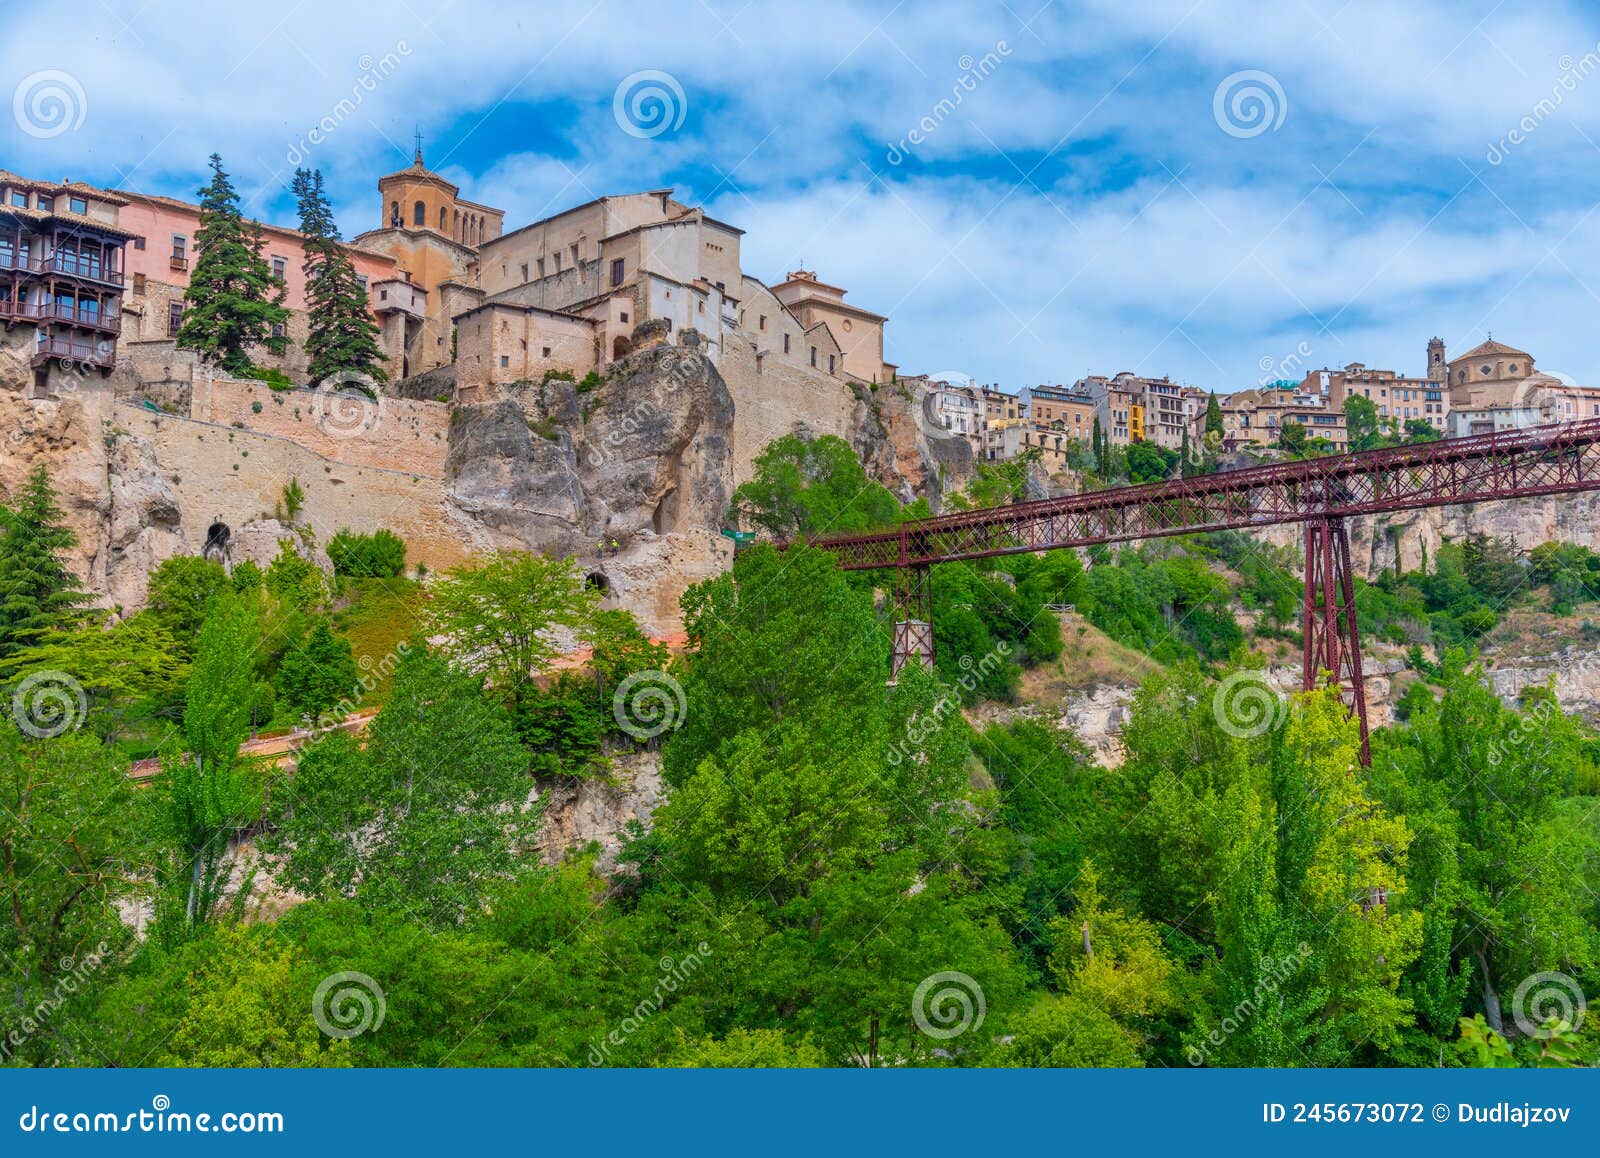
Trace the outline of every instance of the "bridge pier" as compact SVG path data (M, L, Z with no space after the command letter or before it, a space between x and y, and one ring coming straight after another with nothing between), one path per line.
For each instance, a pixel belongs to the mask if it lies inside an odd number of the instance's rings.
M929 567L902 566L895 569L893 599L895 615L890 686L894 686L903 667L909 662L915 662L932 671L934 662L934 635L931 620L931 571Z
M1318 515L1305 524L1305 582L1302 621L1303 631L1303 689L1309 691L1319 686L1325 671L1340 685L1342 698L1359 722L1361 763L1370 767L1371 756L1359 634L1350 559L1349 536L1342 518Z

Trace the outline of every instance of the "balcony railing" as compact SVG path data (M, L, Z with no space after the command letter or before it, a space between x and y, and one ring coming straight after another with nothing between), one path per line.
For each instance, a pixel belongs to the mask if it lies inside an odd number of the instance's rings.
M186 271L189 266L188 258L184 255L175 253L170 257L169 264L171 269L175 271Z
M75 341L60 336L51 336L37 343L34 350L33 363L36 367L44 362L55 358L86 363L99 367L110 368L115 366L116 352L114 346L108 349L101 349L97 344Z
M0 317L12 320L61 322L114 334L121 333L120 308L114 306L104 310L90 310L59 302L17 302L10 300L0 300Z
M124 283L124 276L121 271L106 268L101 261L86 259L78 255L57 253L44 261L44 271L120 286Z

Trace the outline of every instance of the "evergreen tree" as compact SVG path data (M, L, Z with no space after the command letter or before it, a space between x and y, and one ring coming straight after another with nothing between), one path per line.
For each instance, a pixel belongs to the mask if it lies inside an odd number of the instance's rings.
M47 468L40 466L31 473L11 507L0 506L0 617L0 658L13 654L44 630L67 627L77 609L89 602L90 597L78 589L76 580L63 563L61 555L76 545L76 535L63 522L64 513L57 504Z
M292 187L298 201L301 232L304 236L306 293L309 327L306 349L310 359L308 373L311 381L322 381L336 374L352 373L383 381L382 353L377 340L379 328L369 313L367 294L345 249L327 198L320 170L297 169Z
M304 646L286 653L277 675L277 688L283 699L296 714L318 718L338 705L341 699L354 695L360 677L349 641L334 635L325 618L316 624Z
M1098 415L1093 419L1092 438L1092 445L1094 456L1096 473L1103 477L1106 472L1106 461L1105 436Z
M1220 436L1224 433L1224 425L1222 411L1214 390L1209 395L1205 420L1205 433L1210 434L1214 433Z
M198 351L203 359L236 376L248 372L252 364L247 351L250 346L281 347L282 339L273 339L272 328L285 322L289 314L282 306L285 289L274 277L262 253L264 238L261 224L244 220L236 192L216 153L209 159L214 177L201 191L200 221L195 240L198 256L184 299L185 311L175 344Z

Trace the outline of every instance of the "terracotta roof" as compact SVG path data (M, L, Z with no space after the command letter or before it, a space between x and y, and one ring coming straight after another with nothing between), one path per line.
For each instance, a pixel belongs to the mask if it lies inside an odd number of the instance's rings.
M1532 358L1527 352L1490 339L1468 351L1449 360L1452 363L1463 360L1487 356L1517 356L1525 358Z
M127 240L138 238L142 235L88 216L69 212L55 211L45 212L12 206L0 206L0 214L8 214L40 224L55 221L79 228L86 228L115 236Z
M162 195L122 191L121 196L127 199L122 204L139 202L172 208L198 218L202 208L197 204ZM353 241L340 242L345 249L376 259L394 261L394 256L381 250L372 249L357 243L362 233ZM304 240L301 232L293 228L265 222L259 222L264 232L296 240ZM137 233L129 236L142 236Z
M4 184L51 192L61 191L82 193L88 196L119 206L127 204L126 200L119 194L78 181L49 182L28 178L7 170L0 169L0 184Z

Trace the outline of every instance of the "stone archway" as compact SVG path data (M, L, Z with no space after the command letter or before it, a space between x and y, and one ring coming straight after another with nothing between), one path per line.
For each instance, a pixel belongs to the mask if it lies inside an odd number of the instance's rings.
M609 594L611 589L610 581L603 571L590 572L585 578L584 585L587 589L597 591L602 597Z
M227 524L219 520L214 522L208 527L204 546L202 550L202 557L219 563L226 563L231 535L231 530Z

